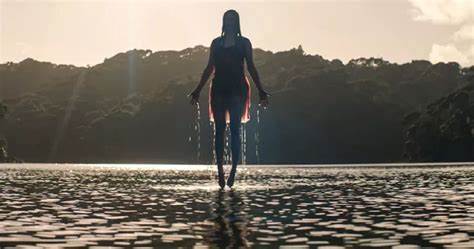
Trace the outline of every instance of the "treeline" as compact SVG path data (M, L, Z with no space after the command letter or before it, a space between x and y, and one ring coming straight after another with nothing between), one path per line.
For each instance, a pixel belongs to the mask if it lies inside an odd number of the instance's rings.
M21 160L19 160L13 157L9 156L8 151L8 145L7 140L3 137L1 133L0 134L0 163L4 163L21 162ZM7 108L4 104L0 102L0 123L5 117L7 112Z
M407 115L404 120L405 126L405 149L404 156L411 161L474 161L474 141L473 137L474 131L474 83L472 83L430 104L427 108L420 112L416 111Z
M212 132L208 117L208 87L201 93L200 104L201 152L197 159L196 109L190 105L186 96L197 84L208 58L209 48L201 45L179 51L132 50L115 55L92 67L79 67L41 62L29 58L17 63L0 64L0 97L9 108L8 118L1 123L1 128L8 141L10 153L29 162L146 162L169 163L209 163L212 159ZM422 113L440 99L455 93L473 81L467 76L474 71L473 67L463 68L455 62L433 64L427 61L414 61L403 64L391 63L380 58L361 58L352 60L345 64L338 60L327 60L317 55L307 55L301 47L276 53L254 48L254 60L265 88L271 93L269 110L259 110L259 122L257 123L257 98L254 85L252 91L251 121L245 125L247 137L246 150L247 163L335 163L380 162L464 160L462 155L438 157L411 153L409 147L416 147L419 152L424 145L422 136L415 139L405 131L412 125L418 126L414 112ZM474 98L469 94L467 108L471 108Z

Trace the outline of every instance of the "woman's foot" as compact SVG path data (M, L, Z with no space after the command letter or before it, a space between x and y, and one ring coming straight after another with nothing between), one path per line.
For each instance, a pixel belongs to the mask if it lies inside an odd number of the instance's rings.
M233 187L236 171L236 165L235 167L233 166L230 172L230 174L227 180L227 185L230 187L228 188L232 188L232 185Z
M219 167L218 165L218 175L219 187L220 185L221 189L224 189L225 187L225 177L223 167L221 164Z

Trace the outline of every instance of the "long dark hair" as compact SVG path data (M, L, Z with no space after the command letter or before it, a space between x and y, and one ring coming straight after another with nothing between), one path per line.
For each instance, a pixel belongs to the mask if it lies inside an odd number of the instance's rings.
M236 25L235 29L237 32L237 36L241 36L240 21L239 15L237 11L233 9L230 9L226 11L223 16L223 20L221 36L222 37L224 36L225 30L224 30L226 25L225 24L226 20L226 16L229 15L235 15L236 17Z

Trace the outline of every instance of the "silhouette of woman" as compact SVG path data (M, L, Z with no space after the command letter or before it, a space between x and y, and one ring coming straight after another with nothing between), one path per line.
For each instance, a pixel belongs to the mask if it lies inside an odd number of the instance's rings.
M258 90L260 100L259 105L265 108L268 106L268 94L262 87L259 76L253 61L252 46L249 39L241 35L239 16L235 10L231 9L225 12L223 16L222 35L212 40L210 48L210 54L208 63L202 74L200 82L193 92L187 96L191 98L190 103L194 105L198 102L200 92L212 73L214 73L209 93L209 115L210 121L215 123L215 148L219 182L221 189L225 187L225 178L223 170L223 161L225 134L226 125L230 122L232 159L232 167L226 184L231 188L233 185L241 148L240 129L241 123L246 123L250 118L249 112L250 104L250 84L244 72L244 57L247 65L247 69L253 80Z

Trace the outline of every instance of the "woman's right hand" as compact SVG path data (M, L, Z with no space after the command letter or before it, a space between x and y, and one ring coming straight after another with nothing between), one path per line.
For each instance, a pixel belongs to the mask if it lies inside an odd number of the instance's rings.
M199 102L199 98L200 92L201 91L195 90L187 96L191 98L190 100L190 104L193 105L197 105L195 104Z

